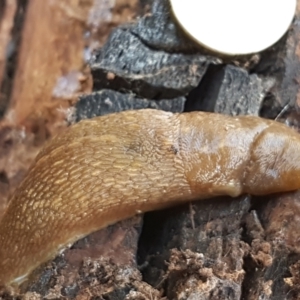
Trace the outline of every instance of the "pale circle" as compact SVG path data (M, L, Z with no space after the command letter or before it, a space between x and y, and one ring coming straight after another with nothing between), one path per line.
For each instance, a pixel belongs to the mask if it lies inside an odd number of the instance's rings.
M205 47L218 52L231 55L256 53L269 47L279 40L285 33L288 29L293 19L296 7L296 0L170 0L173 12L178 21L189 35Z

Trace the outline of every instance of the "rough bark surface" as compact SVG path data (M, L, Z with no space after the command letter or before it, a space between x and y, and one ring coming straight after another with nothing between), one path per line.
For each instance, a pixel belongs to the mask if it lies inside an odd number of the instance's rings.
M178 112L183 112L186 99L185 97L178 97L173 99L159 100L153 100L137 98L134 94L125 94L121 93L111 90L104 90L87 95L81 96L78 101L76 105L75 116L75 121L78 122L79 120L121 111L135 109L143 109L147 108L156 109L160 109L165 111Z
M97 52L93 57L91 61L91 68L94 81L94 90L98 90L106 88L124 92L133 92L138 96L153 99L165 99L178 97L186 94L196 87L204 74L209 63L214 62L211 58L198 54L169 53L161 50L155 50L148 47L135 35L130 30L130 28L122 27L124 28L118 28L112 33L104 47ZM184 73L185 77L181 77Z

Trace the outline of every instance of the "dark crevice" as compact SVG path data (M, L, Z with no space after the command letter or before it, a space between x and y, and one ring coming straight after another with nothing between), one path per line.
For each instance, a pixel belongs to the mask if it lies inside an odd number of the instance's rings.
M165 277L167 273L169 258L170 260L171 249L177 248L176 243L173 238L180 235L178 231L178 222L182 222L182 215L189 211L188 207L185 205L181 205L168 209L146 213L144 217L143 228L138 242L137 259L138 265L144 281L159 290L163 290L165 292L160 296L166 297L171 284L169 280L169 276Z
M7 176L6 172L2 171L1 173L0 171L0 183L9 184L9 180Z
M262 106L259 113L259 116L270 119L276 119L279 114L280 114L282 110L282 106L276 99L275 95L274 95L271 93L267 93L262 103Z
M7 45L6 67L4 71L3 81L1 82L0 91L0 115L2 118L9 104L10 99L12 92L13 85L15 74L17 67L19 48L21 41L22 34L21 34L23 26L25 20L26 10L28 4L28 0L17 0L17 8L16 13L14 19L14 23L11 34L11 39L8 45ZM1 1L0 3L0 12L1 10Z
M3 16L6 6L6 0L0 0L0 25L3 18Z
M184 112L197 111L204 111L213 112L217 99L222 82L224 74L223 65L214 65L210 64L205 74L197 87L190 92L187 97L187 100L185 104Z

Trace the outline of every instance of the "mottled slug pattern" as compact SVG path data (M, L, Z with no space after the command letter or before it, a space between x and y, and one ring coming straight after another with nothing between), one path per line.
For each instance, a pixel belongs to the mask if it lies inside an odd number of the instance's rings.
M0 285L20 284L30 272L42 263L50 259L69 244L90 233L115 222L145 211L160 209L182 202L222 195L238 196L243 193L248 193L258 195L298 189L300 185L300 136L294 131L279 123L250 116L232 117L209 113L197 112L178 114L154 110L139 110L119 113L83 121L72 126L48 143L41 152L25 178L12 197L8 208L0 224Z

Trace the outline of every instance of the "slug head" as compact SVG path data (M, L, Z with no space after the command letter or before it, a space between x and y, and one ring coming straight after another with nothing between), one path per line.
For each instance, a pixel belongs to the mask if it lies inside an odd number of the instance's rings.
M300 188L300 135L295 131L278 123L273 123L257 137L253 143L250 162L247 169L244 183L246 192L256 195L260 195L295 190Z

